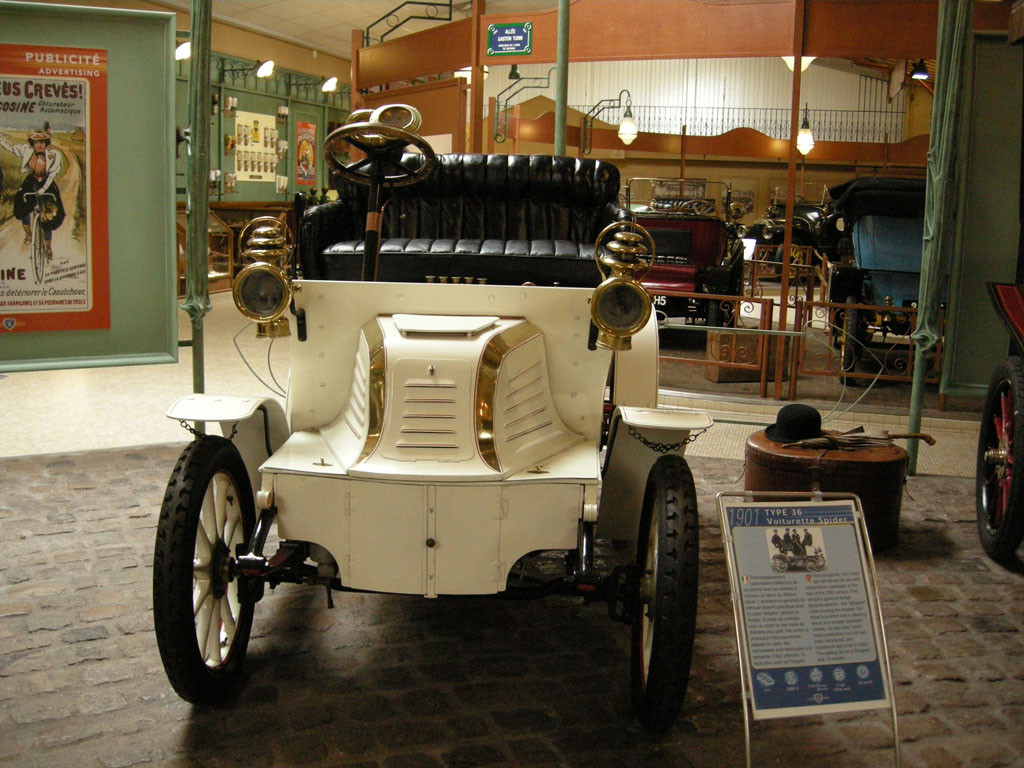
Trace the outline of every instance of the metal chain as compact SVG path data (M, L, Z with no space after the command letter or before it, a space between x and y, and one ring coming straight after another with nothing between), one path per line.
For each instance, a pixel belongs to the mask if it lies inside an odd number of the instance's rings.
M197 438L206 435L190 425L185 419L180 419L179 422L180 426ZM237 434L238 426L238 422L235 422L232 427L231 434L227 436L227 440L232 440Z
M676 451L686 445L695 441L706 429L700 431L689 435L683 440L671 444L650 441L631 425L627 425L629 435L637 440L643 445L649 449L662 454Z

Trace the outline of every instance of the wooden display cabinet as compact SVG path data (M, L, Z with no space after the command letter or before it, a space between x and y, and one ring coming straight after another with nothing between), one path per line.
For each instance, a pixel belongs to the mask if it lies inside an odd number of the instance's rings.
M235 267L235 233L215 212L211 211L208 220L208 264L209 290L213 292L231 290ZM186 234L187 229L184 205L179 205L176 217L178 278L178 295L183 296L185 292Z

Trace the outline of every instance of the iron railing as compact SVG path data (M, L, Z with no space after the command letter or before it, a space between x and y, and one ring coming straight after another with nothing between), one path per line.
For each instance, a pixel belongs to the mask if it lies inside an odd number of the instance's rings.
M738 128L752 128L772 138L785 139L789 138L791 109L785 108L647 106L633 104L631 109L638 128L644 133L681 134L684 125L688 136L716 136ZM808 117L815 141L845 142L892 143L903 141L905 117L902 109L897 107L891 110L808 110ZM607 111L601 119L612 124L618 124L622 117L622 109ZM574 105L573 109L586 113L591 107L587 105Z

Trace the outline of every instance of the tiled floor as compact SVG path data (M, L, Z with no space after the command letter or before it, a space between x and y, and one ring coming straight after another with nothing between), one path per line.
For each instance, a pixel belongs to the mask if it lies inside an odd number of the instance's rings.
M192 391L192 349L183 347L177 364L13 373L0 377L0 410L5 428L0 432L0 456L18 456L179 442L188 438L180 426L163 415L176 399ZM237 312L228 293L213 295L213 310L205 319L206 392L255 395L271 391L255 378L236 349L236 342L255 372L274 388L273 375L283 386L288 367L288 340L275 343L268 352L268 342L255 339L255 330ZM745 436L773 422L780 404L776 401L728 398L663 390L660 397L664 404L708 410L717 424L688 448L690 455L742 459ZM920 446L918 473L973 477L977 421L962 413L943 419L925 418L922 429L937 439L935 447ZM813 403L821 410L827 429L845 430L858 426L899 432L906 431L906 417L887 409L858 408L839 417L830 413L832 403ZM179 337L190 336L189 318L181 311Z

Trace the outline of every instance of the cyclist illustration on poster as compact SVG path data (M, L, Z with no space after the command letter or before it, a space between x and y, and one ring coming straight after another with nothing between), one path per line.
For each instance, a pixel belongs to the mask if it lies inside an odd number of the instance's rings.
M59 187L54 183L63 170L63 155L61 151L51 146L52 134L49 121L45 121L41 129L29 131L25 143L17 146L11 145L0 132L0 148L5 149L20 159L24 178L14 198L14 217L21 222L25 232L24 245L31 246L34 275L37 283L43 282L45 262L52 260L52 234L64 221L65 213Z
M106 51L0 44L0 167L3 171L0 200L0 332L104 327L108 325L106 244L97 252L95 189L91 175L97 172L94 155L97 142L106 140L105 129L97 132L95 109L105 113L105 104L96 101L96 83L102 82L105 95Z

